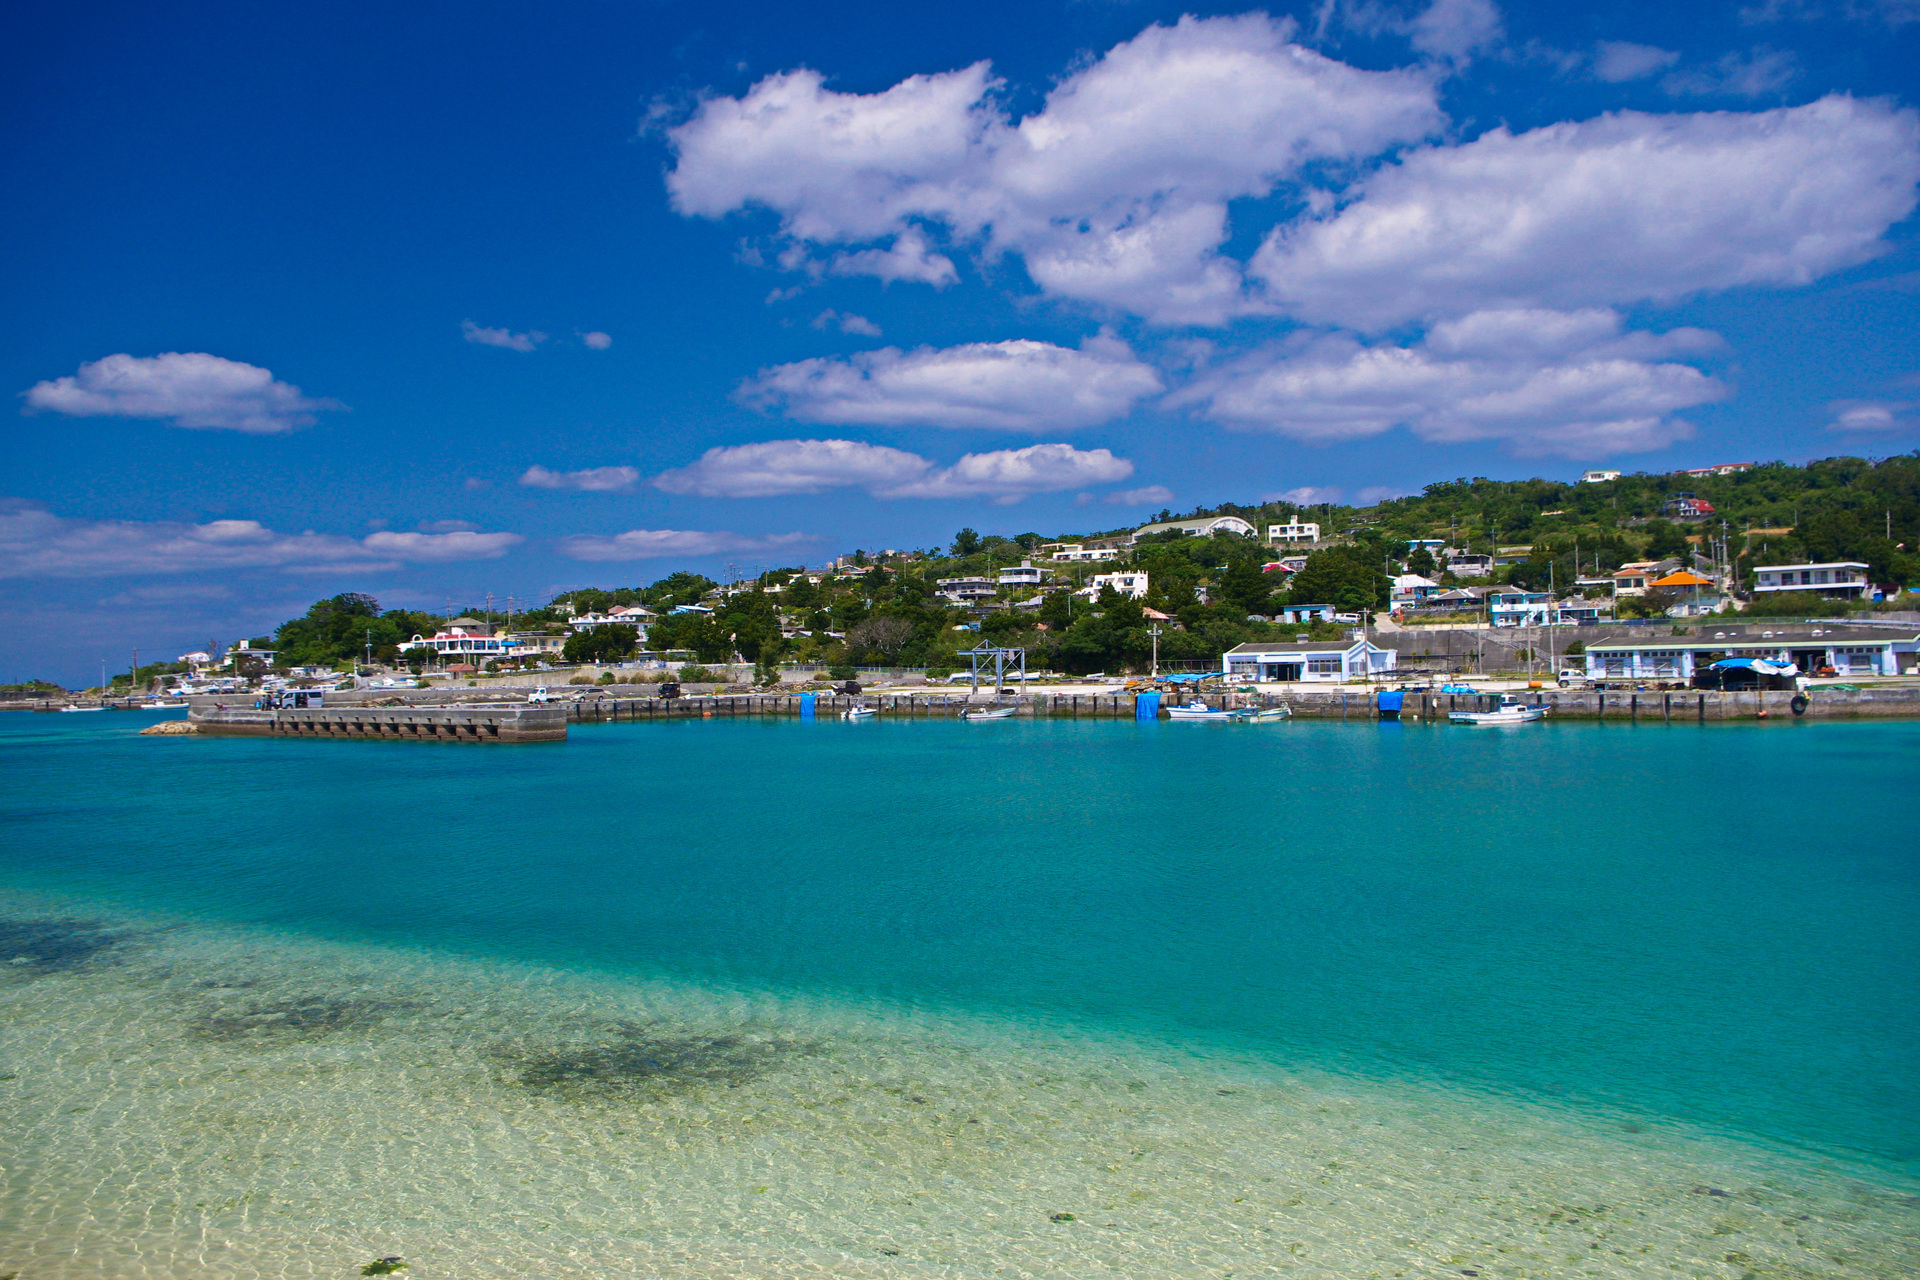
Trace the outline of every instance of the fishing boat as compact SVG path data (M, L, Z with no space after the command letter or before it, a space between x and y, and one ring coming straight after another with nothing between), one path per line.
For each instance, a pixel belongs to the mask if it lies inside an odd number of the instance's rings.
M62 712L100 712L106 709L103 705L87 706L83 707L75 704L69 704L59 709Z
M847 721L862 721L870 719L876 715L876 709L862 705L855 705L844 712L842 718Z
M1169 719L1187 721L1227 722L1240 718L1236 712L1208 706L1200 701L1181 706L1169 706L1168 710Z
M1496 710L1481 712L1454 710L1449 715L1450 722L1458 724L1479 725L1499 725L1527 723L1542 720L1549 709L1543 705L1522 703L1513 694L1502 694Z
M1269 723L1283 721L1291 718L1291 710L1286 704L1264 708L1246 708L1236 714L1246 723Z
M1018 707L1012 706L985 709L974 709L970 708L962 711L960 718L967 721L1005 720L1013 717L1016 713Z

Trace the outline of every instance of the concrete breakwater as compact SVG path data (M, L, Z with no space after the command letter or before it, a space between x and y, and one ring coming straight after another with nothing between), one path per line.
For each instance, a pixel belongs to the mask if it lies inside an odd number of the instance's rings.
M390 740L483 743L528 743L566 740L569 714L565 706L520 704L477 707L356 707L297 709L252 709L193 706L188 721L198 733L219 736L366 738Z

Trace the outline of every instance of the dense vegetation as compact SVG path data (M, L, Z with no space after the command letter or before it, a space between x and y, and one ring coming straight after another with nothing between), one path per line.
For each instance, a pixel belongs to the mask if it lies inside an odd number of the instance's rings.
M1062 575L1035 599L1031 588L1001 590L995 609L962 608L938 595L939 578L982 577L1037 554L1042 535L998 536L963 528L947 548L887 556L852 555L851 565L823 577L795 568L772 569L729 591L702 575L678 571L650 585L572 590L539 609L509 613L467 609L475 618L517 630L566 632L570 618L636 604L656 611L646 649L684 654L701 663L754 662L766 676L781 662L807 662L838 668L888 666L964 669L963 651L981 643L1028 649L1028 667L1080 673L1143 668L1157 645L1161 663L1212 663L1224 649L1248 640L1303 630L1264 621L1289 603L1330 604L1348 613L1387 607L1390 573L1408 571L1443 577L1434 557L1411 543L1436 538L1476 552L1529 545L1528 557L1499 571L1497 580L1562 592L1631 560L1689 556L1708 538L1724 537L1737 568L1800 560L1861 560L1880 582L1920 582L1920 454L1874 461L1835 457L1799 467L1773 462L1725 477L1636 474L1599 484L1458 479L1371 507L1225 504L1189 516L1238 515L1259 526L1295 518L1317 521L1336 544L1315 550L1289 582L1265 567L1276 553L1258 542L1224 534L1200 539L1165 533L1140 540L1125 562L1052 566ZM377 661L396 661L403 641L441 628L438 616L381 608L371 597L347 594L324 599L255 644L277 648L281 665L338 664L372 654ZM563 657L573 663L618 661L636 651L634 631L609 624L569 635ZM1141 601L1106 590L1091 601L1071 591L1091 575L1127 567L1147 570L1151 589ZM1676 493L1696 493L1717 508L1707 523L1679 523L1662 518L1662 505ZM1779 605L1801 617L1843 612L1845 606L1809 596ZM1323 625L1305 629L1317 639L1342 635L1345 629ZM1115 529L1062 537L1076 541L1126 533ZM1655 597L1641 611L1656 613L1666 602Z

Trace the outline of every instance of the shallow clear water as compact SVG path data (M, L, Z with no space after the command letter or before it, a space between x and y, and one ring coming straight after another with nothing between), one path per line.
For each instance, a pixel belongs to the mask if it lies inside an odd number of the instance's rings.
M331 1275L396 1252L422 1277L499 1272L692 1275L1902 1275L1920 1267L1920 856L1905 807L1920 789L1920 725L1536 726L1497 732L1422 725L722 722L577 727L565 747L487 748L134 737L148 717L0 718L0 952L0 1272L48 1275Z

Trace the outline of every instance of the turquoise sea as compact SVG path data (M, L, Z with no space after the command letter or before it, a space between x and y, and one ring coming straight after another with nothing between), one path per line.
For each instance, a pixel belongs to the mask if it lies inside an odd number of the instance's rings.
M1544 725L1493 731L1427 725L720 721L577 726L565 746L498 747L137 737L151 716L0 716L0 1276L350 1276L372 1258L400 1255L418 1279L490 1276L1905 1276L1920 1271L1920 724Z

